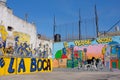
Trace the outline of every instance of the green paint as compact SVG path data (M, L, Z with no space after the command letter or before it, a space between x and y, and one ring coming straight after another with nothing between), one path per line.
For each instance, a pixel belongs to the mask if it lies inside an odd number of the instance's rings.
M80 49L79 54L81 61L82 59L82 55L83 57L82 52Z
M74 62L74 67L77 67L78 65L78 60L75 59Z
M55 55L56 60L57 59L61 59L62 55L62 50L58 50Z
M72 68L72 60L67 60L67 68ZM78 62L75 58L74 63L74 67L77 67L78 66Z
M112 62L112 68L117 68L117 66L116 62Z
M67 60L67 68L71 68L72 66L72 60Z
M119 58L118 67L120 70L120 60Z

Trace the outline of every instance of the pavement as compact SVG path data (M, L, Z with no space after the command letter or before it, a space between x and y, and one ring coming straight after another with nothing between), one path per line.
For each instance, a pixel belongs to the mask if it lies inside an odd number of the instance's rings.
M89 72L86 71L84 72L43 72L45 73L41 72L28 74L13 75L3 76L2 77L1 75L0 80L120 80L120 72L93 72L87 71Z
M97 70L90 68L92 69L86 69L82 68L78 69L77 67L75 68L53 68L53 71L56 72L87 72L85 71L90 72L111 72L112 70L106 68L98 69ZM120 71L120 70L116 70L118 69L114 70L115 71Z

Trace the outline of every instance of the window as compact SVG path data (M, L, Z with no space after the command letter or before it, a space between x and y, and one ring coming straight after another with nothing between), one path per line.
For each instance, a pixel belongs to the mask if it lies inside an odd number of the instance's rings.
M12 31L14 29L10 26L8 26L7 30L10 31Z
M37 34L38 39L40 39L41 38L41 34Z

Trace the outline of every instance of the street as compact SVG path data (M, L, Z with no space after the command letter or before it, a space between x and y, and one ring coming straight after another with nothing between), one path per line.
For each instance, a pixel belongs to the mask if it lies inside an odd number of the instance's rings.
M12 75L4 76L0 77L0 80L120 80L120 72L47 72L45 73L39 72L37 73L26 74L18 75Z

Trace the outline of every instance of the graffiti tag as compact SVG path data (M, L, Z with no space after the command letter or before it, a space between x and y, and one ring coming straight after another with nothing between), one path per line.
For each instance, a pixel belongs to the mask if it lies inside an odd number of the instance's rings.
M64 42L64 47L67 48L69 46L67 42Z
M77 40L75 41L74 42L76 46L77 46L90 45L91 44L91 40Z
M96 40L98 43L105 43L112 42L112 38L110 37L106 37L108 38L100 38Z

